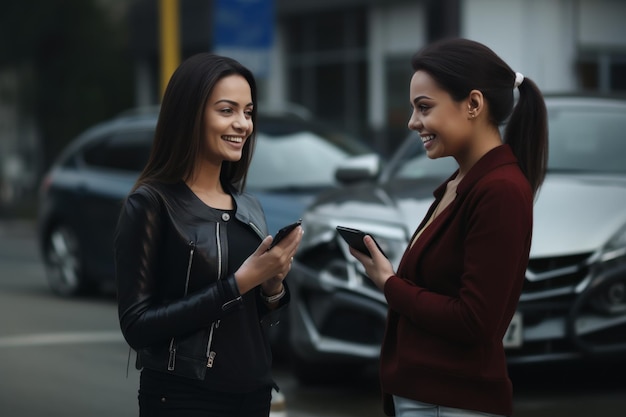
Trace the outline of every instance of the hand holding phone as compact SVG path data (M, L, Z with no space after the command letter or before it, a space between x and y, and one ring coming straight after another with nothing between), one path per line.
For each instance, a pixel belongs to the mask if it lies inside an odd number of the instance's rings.
M275 236L268 250L272 249L275 246L287 236L292 231L298 226L302 224L302 219L299 219L299 220L280 229Z
M371 254L362 239L368 234L360 230L346 227L342 226L337 226L336 229L340 235L348 244L351 247L366 255L371 257ZM384 254L384 252L376 241L374 240L379 250Z

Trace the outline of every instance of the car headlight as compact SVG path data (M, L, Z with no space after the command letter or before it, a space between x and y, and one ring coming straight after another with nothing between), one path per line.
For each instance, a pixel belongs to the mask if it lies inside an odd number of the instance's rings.
M330 222L320 219L315 216L306 213L303 217L302 225L304 232L298 251L300 253L305 252L312 247L331 242L334 238L335 232L334 228Z
M598 263L600 274L593 284L594 289L597 293L590 301L597 311L607 314L622 314L626 312L626 275L623 271L623 266L626 262L626 225L624 225L607 243L600 253L598 259ZM605 279L608 275L613 277L609 280Z
M607 262L621 258L626 256L626 224L607 242L600 256L600 262Z
M339 225L361 230L373 236L394 266L397 267L407 245L407 235L405 229L400 225L381 222L373 222L362 220L323 217L313 214L305 214L303 218L303 227L305 231L300 247L299 251L304 252L309 248L334 241L339 245L347 260L354 260L348 251L348 245L338 235L335 227Z

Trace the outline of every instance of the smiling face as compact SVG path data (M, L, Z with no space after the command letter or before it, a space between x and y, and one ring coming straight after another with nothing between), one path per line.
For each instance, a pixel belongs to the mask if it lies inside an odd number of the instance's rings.
M245 143L253 131L253 123L252 118L253 104L250 86L244 77L240 75L231 75L223 78L217 82L205 105L203 121L204 156L212 165L220 166L225 161L235 162L240 160Z
M463 159L463 155L469 151L473 130L473 125L469 115L469 99L458 102L454 101L448 92L440 88L433 78L425 71L420 70L414 73L410 85L410 99L413 110L408 125L409 129L416 131L420 134L428 157L432 159L448 156L454 156L457 160Z

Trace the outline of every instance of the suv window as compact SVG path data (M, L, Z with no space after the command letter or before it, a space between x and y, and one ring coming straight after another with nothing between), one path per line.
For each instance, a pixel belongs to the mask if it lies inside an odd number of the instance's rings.
M102 138L94 143L85 150L83 154L83 159L84 163L92 167L135 172L140 172L147 162L149 156L152 140L154 134L154 130L137 130L117 133Z
M552 171L578 171L623 173L626 169L624 162L624 155L626 151L626 141L623 134L626 130L626 120L623 109L586 107L584 108L571 108L555 109L549 112L549 154L548 169Z

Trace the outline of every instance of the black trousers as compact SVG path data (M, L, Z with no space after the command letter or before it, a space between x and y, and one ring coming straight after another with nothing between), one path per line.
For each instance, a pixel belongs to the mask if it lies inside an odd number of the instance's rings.
M200 390L181 390L179 386L159 383L142 375L138 397L139 403L140 417L268 417L270 412L271 394L271 386L254 391L240 393L232 392L221 392L204 389Z

